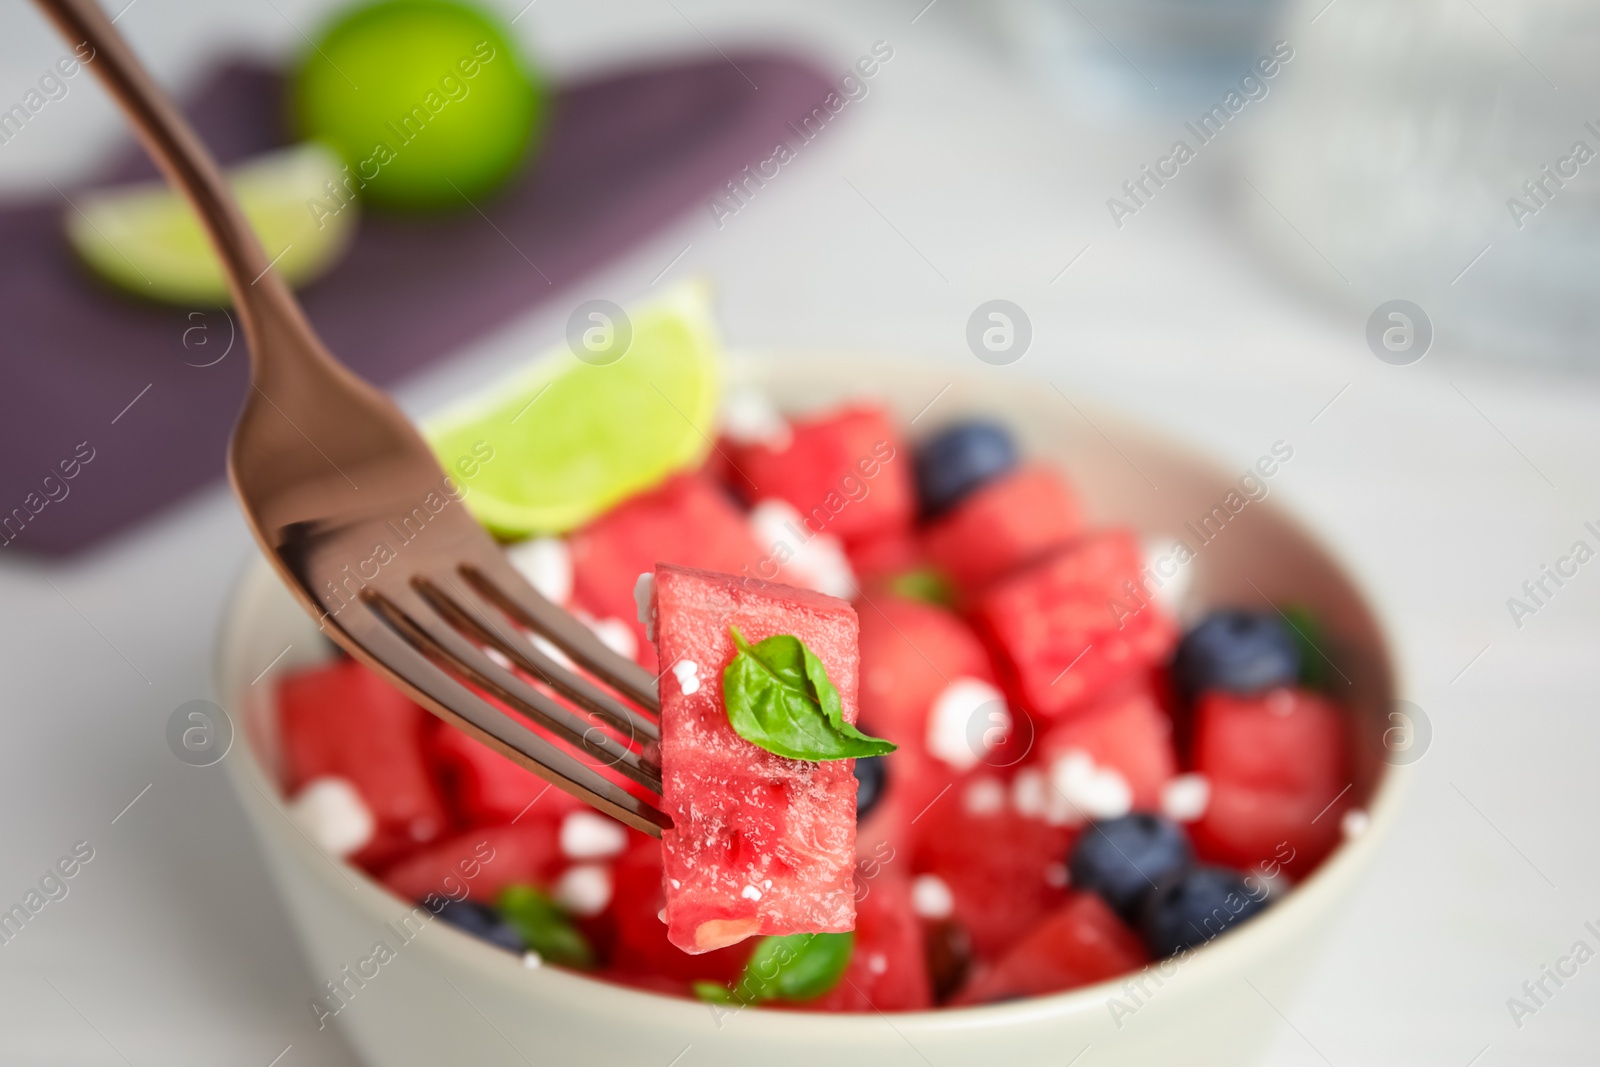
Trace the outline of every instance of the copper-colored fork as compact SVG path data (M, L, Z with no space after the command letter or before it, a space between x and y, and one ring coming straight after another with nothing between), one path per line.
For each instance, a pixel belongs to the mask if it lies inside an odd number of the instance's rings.
M597 769L605 766L658 794L661 772L648 755L658 737L656 722L629 704L658 713L656 682L650 673L605 646L587 627L529 586L459 500L462 490L440 467L428 445L387 397L349 372L328 353L242 215L212 158L166 95L157 87L94 0L36 0L73 44L86 41L95 51L90 65L105 82L170 182L191 200L221 257L251 355L251 389L235 428L229 455L229 476L257 542L294 594L338 644L440 717L607 814L658 837L671 818ZM534 643L532 633L545 637L585 673L566 667ZM559 745L480 696L485 693L564 742Z

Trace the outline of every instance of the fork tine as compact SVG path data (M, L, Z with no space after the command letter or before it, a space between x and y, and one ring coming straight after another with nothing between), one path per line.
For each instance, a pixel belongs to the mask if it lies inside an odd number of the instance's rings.
M474 589L526 628L545 637L587 671L618 690L626 697L652 713L659 714L659 701L656 680L651 673L607 646L588 628L559 606L552 604L535 590L502 558L463 564L460 569L462 575Z
M357 657L453 726L463 731L557 787L623 823L657 837L673 824L670 816L606 778L480 698L422 654L375 612L358 612L360 617L343 624Z
M380 592L370 591L365 595L369 605L412 645L444 669L458 675L595 758L655 792L661 789L659 770L617 737L578 715L509 670L495 663L479 648L431 610L427 600L414 590Z
M628 736L653 741L660 740L657 724L593 683L558 663L519 632L513 632L494 621L501 612L458 582L451 580L454 597L427 579L419 578L412 581L419 594L459 630L478 641L496 648L520 668Z

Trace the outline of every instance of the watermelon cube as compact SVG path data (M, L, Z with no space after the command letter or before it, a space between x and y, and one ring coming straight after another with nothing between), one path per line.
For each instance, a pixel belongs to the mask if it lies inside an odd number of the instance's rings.
M790 439L780 448L764 442L740 446L731 458L740 475L730 483L753 502L775 497L796 508L812 533L830 533L848 544L911 528L916 506L911 453L906 449L887 412L875 406L846 406L823 416L792 422Z
M934 605L887 594L864 600L859 607L862 717L867 725L900 746L897 756L908 751L927 753L928 712L942 691L957 679L966 678L993 683L994 676L989 653L970 625L958 615Z
M974 1005L1060 992L1112 978L1134 970L1146 963L1148 958L1139 939L1098 896L1090 893L1077 893L1034 928L995 964L979 970L951 1002L957 1005Z
M1050 718L1080 711L1113 689L1136 679L1171 652L1177 637L1175 626L1159 605L1137 595L1142 559L1139 540L1126 529L1099 532L997 581L980 594L973 608L975 622L997 651L1005 679L1021 706L1036 716Z
M491 904L505 887L515 884L549 885L563 865L557 827L552 820L523 820L511 825L472 828L414 852L391 867L382 875L383 885L405 899L426 903L430 896L473 900Z
M521 818L557 819L567 812L587 807L580 801L462 731L439 723L429 732L428 747L458 821L465 826L499 825Z
M988 773L968 777L937 800L915 823L914 873L936 875L950 891L952 909L949 917L964 928L979 959L995 959L1066 898L1066 857L1078 830L1019 812L1010 802L1005 781Z
M912 531L896 529L876 536L850 543L846 547L846 554L854 572L862 581L874 581L913 571L923 566L925 559L922 546Z
M1049 728L1037 745L1038 758L1059 796L1072 803L1083 818L1117 817L1131 810L1159 812L1162 788L1177 773L1171 720L1147 689L1140 687L1112 696ZM1090 779L1075 787L1073 762L1087 759L1093 777L1115 775L1126 798L1119 811L1100 808L1095 804L1118 790L1105 788L1107 783Z
M1320 695L1301 689L1281 688L1250 696L1213 692L1203 696L1196 711L1193 761L1195 770L1210 781L1210 797L1203 816L1189 828L1198 853L1206 860L1248 870L1264 864L1279 866L1300 878L1338 845L1342 815L1349 803L1345 721L1338 709Z
M1079 505L1063 477L1056 470L1032 463L1019 468L981 487L923 531L923 547L931 562L942 571L968 596L976 595L989 582L1070 543L1081 533L1082 521Z
M924 954L922 927L912 908L910 881L905 875L895 873L893 867L883 867L874 877L858 883L856 925L851 960L835 988L803 1006L810 1010L849 1012L883 1012L924 1010L932 1006L932 991Z
M283 741L287 794L291 796L312 779L337 776L350 782L372 813L375 828L372 840L352 856L354 863L373 870L444 834L451 826L443 800L430 772L424 752L424 731L434 723L429 714L372 671L351 659L341 659L287 676L278 689L278 705Z
M657 563L664 562L740 574L763 557L745 515L719 486L702 475L677 475L652 491L635 496L571 535L575 601L595 618L618 618L634 629L639 648L647 657L654 652L640 623L633 593L640 574L653 571Z
M722 674L736 653L730 631L734 626L753 645L775 634L794 635L821 661L840 698L845 721L854 722L858 711L858 625L854 609L846 602L819 593L678 566L663 565L656 568L653 605L659 661L667 666L661 686L663 805L676 824L663 834L668 935L673 944L691 953L712 951L756 934L845 931L854 928L855 780L850 759L815 762L781 757L740 738L731 727L722 694Z

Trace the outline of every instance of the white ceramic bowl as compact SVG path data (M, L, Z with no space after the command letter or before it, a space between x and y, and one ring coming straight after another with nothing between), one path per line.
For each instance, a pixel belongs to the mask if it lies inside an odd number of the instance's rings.
M732 1014L690 1001L649 994L548 968L534 969L437 921L403 944L387 926L412 909L357 870L318 851L284 816L278 786L279 748L270 696L275 676L327 656L325 642L263 562L247 571L227 615L219 656L219 691L241 734L226 762L319 986L306 989L307 1008L325 980L344 984L349 1002L331 1021L371 1063L394 1067L456 1063L811 1067L852 1062L875 1065L1064 1064L1092 1044L1091 1067L1181 1062L1190 1067L1244 1064L1265 1041L1336 912L1397 813L1404 773L1383 761L1382 734L1399 684L1383 630L1356 584L1333 557L1269 498L1246 505L1193 561L1192 600L1205 605L1298 601L1314 608L1328 631L1325 649L1351 684L1337 695L1354 715L1356 802L1371 815L1366 833L1344 844L1317 872L1261 915L1129 994L1120 980L1062 994L979 1008L889 1015L823 1015L754 1010ZM915 429L927 429L959 414L990 413L1012 425L1029 453L1058 463L1070 473L1093 519L1198 540L1183 531L1237 490L1238 474L1220 471L1160 436L1110 413L1069 404L1052 389L999 367L963 378L946 368L866 360L806 359L740 362L733 374L763 387L786 408L804 410L865 392L890 404L904 423L939 396ZM359 986L348 976L382 939L396 954ZM254 685L251 680L287 645L291 649Z

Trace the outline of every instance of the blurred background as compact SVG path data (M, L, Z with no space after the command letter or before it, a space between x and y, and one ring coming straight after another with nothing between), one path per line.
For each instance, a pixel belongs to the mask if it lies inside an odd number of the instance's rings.
M1600 577L1581 571L1528 615L1510 602L1600 520L1600 65L1600 7L1571 0L609 0L482 0L538 88L502 150L444 161L458 197L402 155L360 206L344 207L342 162L296 152L293 134L337 111L338 77L307 64L313 38L346 5L318 0L108 0L105 7L163 85L205 111L201 129L230 163L262 165L262 217L318 196L328 209L293 268L316 322L330 335L383 319L393 342L353 353L414 414L432 411L557 342L575 305L599 297L627 304L678 278L709 277L730 348L800 359L823 350L980 366L967 323L986 301L1013 303L1032 329L1027 352L984 373L1033 378L1139 418L1240 470L1280 438L1297 458L1273 487L1367 584L1401 646L1407 693L1433 722L1402 825L1285 1019L1266 1064L1592 1064L1600 1037L1600 978L1583 974L1520 1026L1505 1003L1599 919L1600 868L1587 831L1599 805ZM212 639L228 588L254 551L223 484L218 432L234 414L243 361L224 359L232 324L185 258L125 256L115 234L141 233L182 251L161 208L108 202L98 191L142 173L113 105L30 4L8 3L0 22L0 465L17 498L85 436L119 484L76 514L64 503L0 552L0 653L7 731L0 767L0 901L20 896L72 841L91 840L96 861L28 935L0 947L0 1063L261 1063L354 1063L305 1010L306 974L222 776L173 761L162 732L173 707L211 692ZM793 127L830 86L844 99L827 123ZM385 264L387 290L360 284L359 257ZM484 248L500 256L488 277L456 270ZM525 242L510 239L494 219L527 225ZM797 148L762 171L778 138ZM366 324L323 309L355 305Z

